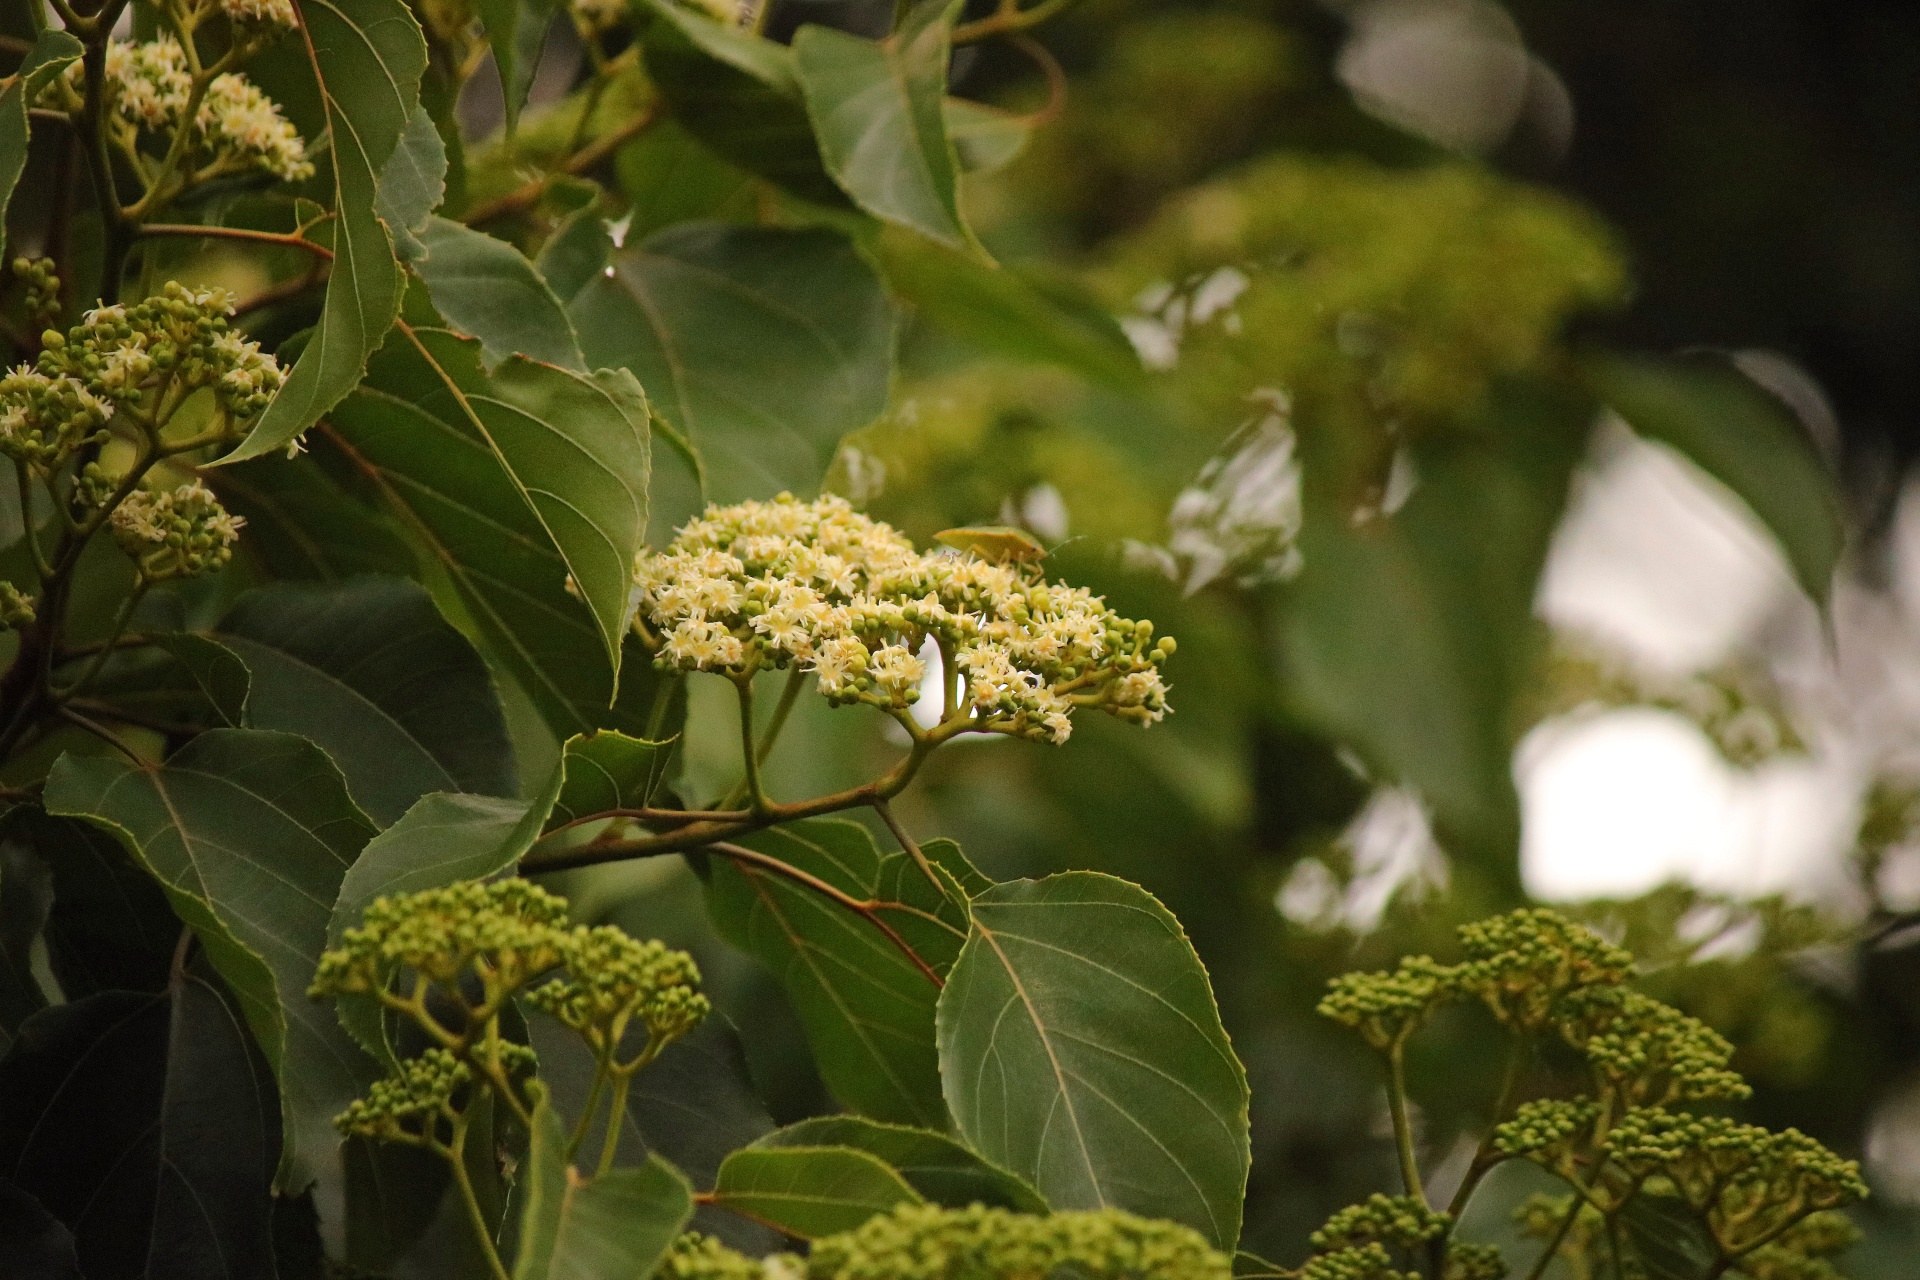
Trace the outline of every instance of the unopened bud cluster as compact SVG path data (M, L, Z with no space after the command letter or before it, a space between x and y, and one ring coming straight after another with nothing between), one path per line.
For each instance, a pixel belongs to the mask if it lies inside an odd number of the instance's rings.
M441 1128L456 1121L460 1108L456 1101L472 1083L472 1071L448 1051L436 1048L398 1065L393 1075L373 1082L365 1098L353 1101L333 1122L343 1134L385 1141L444 1146Z
M946 678L961 689L948 714L964 718L968 729L1064 743L1076 708L1093 707L1142 724L1159 720L1168 710L1160 666L1175 651L1172 639L1153 640L1151 622L1125 620L1085 589L1047 582L1037 568L988 562L968 552L921 553L891 527L856 512L834 495L805 503L783 494L774 500L713 508L684 528L666 552L642 554L635 567L641 618L654 629L658 663L663 669L739 675L797 664L815 674L820 691L834 704L863 703L899 711L917 702L927 670L920 651L932 640L953 658Z
M61 284L54 260L46 258L31 259L22 257L11 262L12 270L23 286L22 307L35 330L50 326L57 321L61 310Z
M1553 912L1535 908L1466 926L1459 932L1466 961L1448 966L1423 956L1409 957L1395 971L1347 975L1333 982L1319 1012L1357 1031L1376 1048L1397 1052L1411 1032L1443 1004L1478 1000L1517 1034L1553 1033L1586 1059L1595 1096L1528 1101L1492 1131L1489 1148L1499 1157L1530 1159L1584 1189L1579 1211L1599 1222L1638 1194L1677 1198L1701 1219L1723 1259L1734 1260L1766 1248L1765 1264L1782 1280L1822 1280L1824 1234L1808 1230L1805 1250L1793 1243L1809 1215L1837 1209L1867 1195L1858 1167L1797 1130L1775 1132L1720 1116L1696 1116L1669 1109L1683 1103L1741 1101L1751 1092L1730 1064L1734 1047L1705 1024L1626 985L1633 971L1632 954ZM1334 1270L1302 1271L1318 1280L1388 1280L1390 1257L1361 1256L1373 1245L1416 1245L1438 1217L1416 1204L1379 1196L1336 1216L1315 1240L1316 1246L1344 1245L1326 1258L1342 1259ZM1553 1204L1538 1198L1521 1207L1522 1225L1573 1256L1598 1237L1570 1200L1555 1214ZM1448 1275L1458 1255L1464 1280L1498 1260L1473 1256L1450 1246Z
M976 1205L961 1210L918 1204L876 1215L856 1229L816 1240L805 1260L780 1255L758 1264L699 1236L682 1237L656 1272L656 1280L923 1280L1033 1280L1070 1275L1079 1280L1230 1280L1232 1262L1191 1229L1175 1223L1141 1218L1116 1210L1060 1212L1043 1217Z
M637 1020L647 1031L647 1046L652 1052L695 1029L712 1009L709 1000L697 990L701 975L690 956L656 941L638 941L613 926L569 930L558 943L564 974L527 992L527 1003L550 1014L609 1056L618 1050L628 1025Z
M255 170L285 181L302 181L316 172L300 135L273 101L240 72L221 72L206 83L196 107L194 103L195 80L185 50L171 34L143 43L111 42L105 60L105 97L122 151L137 153L143 137L154 137L171 146L175 134L185 130L186 181L197 182ZM289 0L228 0L220 6L255 40L292 26L295 17ZM84 91L83 65L78 63L44 91L41 105L74 113L81 108Z
M1315 1252L1300 1274L1328 1280L1401 1280L1408 1276L1419 1278L1419 1271L1402 1272L1395 1267L1395 1253L1408 1258L1425 1258L1428 1246L1446 1236L1453 1226L1453 1216L1433 1209L1411 1197L1376 1194L1364 1202L1338 1211L1309 1239ZM1449 1241L1440 1280L1500 1280L1507 1272L1497 1248Z
M11 583L0 579L0 630L24 629L36 620L36 606L34 598L25 594Z
M227 513L213 493L197 480L170 490L138 489L129 494L110 512L109 525L116 543L135 562L143 579L150 583L205 574L226 566L245 520Z

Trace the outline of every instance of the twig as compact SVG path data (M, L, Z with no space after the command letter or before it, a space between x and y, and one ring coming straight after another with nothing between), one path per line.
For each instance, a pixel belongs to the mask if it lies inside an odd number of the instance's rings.
M871 923L937 987L944 987L944 981L894 928L878 914L878 908L887 904L871 899L863 901L806 872L765 854L726 842L716 842L706 846L706 851L785 877L826 897L837 904L860 915Z
M62 705L54 709L57 715L103 740L123 754L136 765L144 767L147 763L117 736L96 722L66 706Z
M871 805L900 845L943 899L949 896L947 886L942 882L919 846L908 834L892 813L889 802L885 799L878 799Z
M460 220L473 226L526 210L538 201L554 178L562 176L577 176L591 170L625 143L651 125L660 115L660 107L655 104L574 154L558 169L530 180L512 192L470 210Z
M1029 9L1021 9L1017 0L1002 0L995 12L983 18L954 26L950 42L956 46L973 43L997 36L1018 34L1037 26L1071 7L1075 0L1045 0Z
M334 251L300 235L262 231L244 228L189 224L150 223L139 227L135 234L139 237L162 237L166 236L217 239L229 239L282 247L298 248L329 262L334 259Z

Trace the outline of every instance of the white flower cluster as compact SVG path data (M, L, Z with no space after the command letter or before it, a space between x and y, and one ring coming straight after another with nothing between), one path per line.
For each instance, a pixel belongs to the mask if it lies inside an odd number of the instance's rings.
M260 170L286 181L305 180L315 172L299 133L274 102L240 73L219 74L209 83L191 122L195 181L247 170ZM110 42L105 61L108 101L121 130L120 146L132 150L141 134L167 135L183 127L194 84L184 49L172 35L144 43ZM223 7L239 22L241 12L262 14L246 20L257 25L294 25L290 0L223 0ZM82 64L76 62L61 79L49 86L40 105L72 112L79 110L85 83Z
M115 540L137 564L147 581L198 575L225 566L244 520L225 511L211 491L197 480L170 490L136 490L115 507L109 518Z
M42 472L51 472L83 444L99 437L114 413L115 403L90 389L83 380L59 374L51 375L23 363L0 377L0 452Z
M665 553L643 553L636 566L640 629L663 668L739 675L798 663L815 674L820 692L837 704L858 702L898 711L916 702L927 667L918 654L929 639L948 657L945 720L970 730L1065 742L1073 709L1090 706L1145 724L1165 716L1167 688L1158 668L1175 647L1171 638L1153 642L1151 622L1122 619L1086 589L1047 582L1036 567L994 564L968 553L920 553L892 527L862 515L837 496L804 503L785 494L772 501L713 508L685 527Z
M299 24L292 0L219 0L218 8L232 23L244 28L292 29Z
M217 158L239 168L257 168L285 181L301 181L314 175L315 168L307 156L303 139L270 98L239 73L224 73L210 83L196 117L196 126Z

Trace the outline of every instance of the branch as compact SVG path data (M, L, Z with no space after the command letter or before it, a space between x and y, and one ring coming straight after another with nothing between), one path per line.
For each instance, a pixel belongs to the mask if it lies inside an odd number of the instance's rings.
M172 224L150 223L139 227L135 234L139 237L169 236L194 238L227 239L268 245L301 249L327 262L331 262L335 255L331 249L296 234L278 233L242 228L188 224Z

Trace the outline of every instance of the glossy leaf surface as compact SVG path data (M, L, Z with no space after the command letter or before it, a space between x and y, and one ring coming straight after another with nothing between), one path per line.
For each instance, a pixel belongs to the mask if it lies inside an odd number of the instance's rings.
M947 1134L845 1115L810 1118L761 1137L754 1145L764 1149L795 1147L848 1147L871 1154L899 1173L903 1179L928 1201L959 1209L977 1203L1028 1213L1048 1213L1048 1204L1025 1181L993 1164Z
M805 1240L855 1229L869 1218L901 1205L921 1203L923 1198L894 1170L874 1155L847 1147L753 1148L733 1153L721 1166L714 1193L716 1204L775 1226Z

